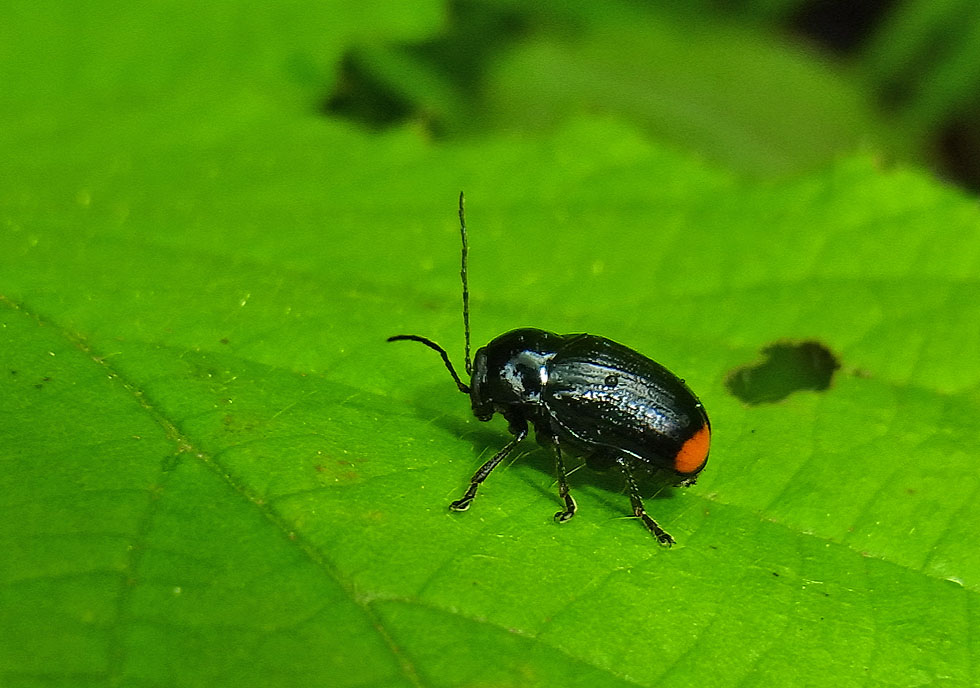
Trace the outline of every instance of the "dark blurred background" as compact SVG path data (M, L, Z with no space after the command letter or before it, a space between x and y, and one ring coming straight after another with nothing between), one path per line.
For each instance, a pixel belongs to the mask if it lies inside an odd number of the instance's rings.
M626 119L657 140L743 174L765 178L806 171L858 150L878 154L883 164L910 163L929 167L939 177L977 192L980 183L980 2L968 0L688 0L682 4L616 0L600 3L577 0L518 2L514 0L463 0L449 4L442 33L434 39L415 44L361 43L348 50L337 87L324 101L325 112L376 129L415 125L434 138L473 137L501 130L521 137L557 126L569 118L586 114Z

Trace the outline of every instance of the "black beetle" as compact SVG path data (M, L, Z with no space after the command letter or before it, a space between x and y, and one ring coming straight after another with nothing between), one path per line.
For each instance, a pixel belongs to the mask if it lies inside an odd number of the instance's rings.
M538 442L555 450L558 486L565 508L554 515L562 523L576 514L576 504L569 490L561 449L565 446L584 456L588 467L599 470L618 465L624 474L633 512L662 544L670 546L675 540L646 513L634 476L634 469L639 466L668 473L676 486L692 485L709 458L710 422L701 402L683 381L661 365L631 349L606 338L587 334L561 335L528 327L507 332L477 351L471 364L467 266L468 244L464 212L464 196L459 194L459 214L462 245L461 268L466 369L471 384L462 382L443 347L419 335L395 335L386 341L417 341L438 352L460 391L470 396L473 413L480 421L489 421L496 411L503 415L514 438L478 469L463 496L449 505L456 512L468 509L479 487L492 470L528 435L528 422L534 427Z

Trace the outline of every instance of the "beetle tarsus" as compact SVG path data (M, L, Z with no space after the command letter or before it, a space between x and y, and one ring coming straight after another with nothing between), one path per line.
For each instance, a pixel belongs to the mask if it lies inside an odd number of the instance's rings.
M657 539L659 543L668 547L672 546L675 542L674 538L660 527L641 507L638 513L634 507L634 514L639 517L647 528Z
M454 511L461 512L468 510L473 499L476 493L476 487L471 484L470 489L468 489L465 495L460 499L452 502L449 506L450 509Z
M563 523L571 519L575 514L577 510L577 505L574 499L569 492L568 493L567 484L564 491L559 490L560 497L564 500L565 509L555 513L554 518L558 523Z
M575 514L577 510L577 506L573 499L569 495L566 499L566 509L555 513L554 516L554 520L559 523L563 523L571 519Z

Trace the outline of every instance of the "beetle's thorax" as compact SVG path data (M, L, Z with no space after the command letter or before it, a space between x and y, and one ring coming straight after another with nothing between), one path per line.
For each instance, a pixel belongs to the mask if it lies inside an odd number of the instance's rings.
M548 362L555 356L561 337L545 331L527 328L505 333L478 350L475 355L471 385L471 401L474 414L482 420L489 420L495 411L511 406L526 406L540 403L542 388L548 383Z

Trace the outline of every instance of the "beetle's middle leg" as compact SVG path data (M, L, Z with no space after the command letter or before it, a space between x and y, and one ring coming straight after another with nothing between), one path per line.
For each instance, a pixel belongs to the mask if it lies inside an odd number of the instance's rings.
M553 448L556 462L556 469L559 492L559 496L562 500L565 508L554 515L554 519L560 523L564 522L572 518L576 512L577 506L575 501L570 492L567 479L567 475L563 461L560 443L557 436L551 434L548 438Z

